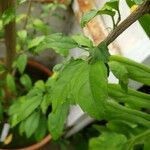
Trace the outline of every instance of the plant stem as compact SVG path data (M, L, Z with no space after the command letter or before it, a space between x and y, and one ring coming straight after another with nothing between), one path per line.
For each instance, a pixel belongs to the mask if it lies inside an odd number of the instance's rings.
M118 17L116 25L117 27L118 25L121 20L121 16L119 8L117 12L118 12Z
M29 0L27 12L27 14L24 25L24 29L26 30L26 25L27 27L28 20L30 16L32 5L32 0Z
M135 144L139 144L142 140L143 142L148 136L149 138L150 132L149 128L148 130L147 130L144 132L134 137L129 140L127 146L127 150L131 150Z
M109 45L111 43L123 32L131 25L136 21L142 16L147 13L150 13L150 1L148 0L147 0L142 4L133 12L119 25L110 33L104 41L107 44L105 45Z
M13 60L14 60L16 52L16 26L15 19L13 19L9 24L5 25L4 29L5 31L5 37L6 53L6 60L5 58L6 63L6 67L9 73L10 72L11 72ZM1 0L2 13L6 11L6 10L10 8L14 8L15 10L15 0Z
M6 48L5 65L7 70L8 71L1 75L0 77L3 81L6 77L7 73L12 71L12 64L14 60L16 53L16 28L15 17L13 20L8 23L8 24L4 26L5 35L4 37ZM11 9L15 9L15 4L16 0L0 0L1 8L3 14L6 10L7 10L11 8ZM6 85L4 87L5 95L4 102L4 106L7 108L9 106L12 94L8 89Z

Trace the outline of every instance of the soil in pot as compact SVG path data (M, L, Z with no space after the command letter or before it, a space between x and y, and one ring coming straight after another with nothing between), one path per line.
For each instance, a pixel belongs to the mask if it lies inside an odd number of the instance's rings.
M11 129L10 128L10 132L13 138L11 139L13 140L9 139L7 139L11 141L10 142L9 144L5 144L1 142L0 143L0 150L5 149L22 149L23 147L27 147L34 144L34 148L35 146L37 150L38 145L41 147L45 142L45 145L48 141L48 139L50 140L50 136L49 138L48 137L46 141L40 144L38 143L36 146L35 143L37 143L34 137L32 137L28 139L27 139L25 135L21 136L18 131L18 127L15 128ZM31 60L29 60L26 68L25 73L27 73L31 78L33 82L33 83L37 81L38 80L42 80L46 81L48 77L52 75L52 73L48 68L41 64L35 61ZM0 133L2 133L2 131L4 124L2 123L0 123ZM27 150L32 150L32 148L30 148ZM51 108L50 107L48 111L50 111ZM17 75L18 76L19 76L18 72Z

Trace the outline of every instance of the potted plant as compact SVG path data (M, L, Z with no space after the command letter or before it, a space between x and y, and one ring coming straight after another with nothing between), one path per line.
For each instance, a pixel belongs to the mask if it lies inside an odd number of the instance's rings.
M120 56L111 56L108 51L108 45L114 41L121 33L142 16L150 12L150 0L140 1L139 7L126 19L122 23L114 22L114 13L119 11L119 0L110 0L102 10L94 10L84 15L81 24L83 26L97 15L102 14L110 15L113 20L113 29L106 39L97 46L93 45L91 40L81 35L65 36L59 33L55 34L52 34L40 39L37 48L31 46L31 50L33 48L34 52L38 52L46 48L53 48L58 53L66 57L66 59L60 64L56 65L53 69L53 75L45 82L41 81L37 82L29 92L19 97L17 101L10 106L8 113L12 127L19 126L19 130L21 134L25 133L29 138L33 133L35 131L42 131L38 134L43 134L43 131L37 129L37 125L39 121L37 116L38 110L43 115L40 118L46 117L47 127L53 138L56 139L63 135L64 124L69 110L69 106L78 104L82 109L86 113L92 117L100 121L104 120L107 125L98 127L100 131L100 136L90 142L90 149L125 149L123 150L132 149L139 144L147 148L149 144L150 128L150 115L147 113L150 107L149 98L150 100L150 95L128 88L128 80L131 79L145 84L150 86L150 69L149 67ZM82 48L89 54L79 57L80 58L67 57L71 48L75 48L76 47ZM107 79L110 71L110 69L119 80L119 84L109 84ZM47 109L51 107L51 112L47 113Z
M85 104L88 98L84 95L85 101L81 100L77 103L84 109L92 116L99 121L95 122L92 127L88 127L81 132L84 135L80 136L80 133L71 138L71 142L75 142L77 141L79 142L74 144L76 149L80 144L80 149L101 150L128 150L135 150L139 149L148 150L150 143L149 139L150 135L149 121L150 117L149 112L149 103L150 97L149 92L150 79L149 81L150 73L150 67L120 56L110 56L107 52L106 54L108 44L113 42L115 38L119 35L132 24L135 20L140 19L140 22L149 37L149 30L144 23L148 23L149 19L150 5L150 1L127 1L131 8L134 12L121 23L120 24L120 20L119 1L113 0L105 3L104 8L97 10L93 10L84 15L80 25L84 26L95 16L103 14L111 16L113 23L113 29L108 36L103 42L98 45L99 52L95 50L95 55L94 61L98 63L98 60L104 61L109 66L105 67L109 69L109 70L105 69L105 80L107 77L107 71L108 73L110 69L114 75L118 78L120 84L103 84L106 82L100 73L103 69L101 68L96 74L96 67L95 69L95 73L89 72L89 81L91 90L93 94L93 99L96 104L94 109L88 105ZM147 87L147 92L139 92L143 89L138 90L132 89L128 87L129 80L133 80L148 86ZM94 114L94 110L99 111L96 110L100 109L100 114L98 115ZM83 95L84 81L82 85L80 96ZM116 11L119 15L118 19L114 18ZM138 118L140 114L145 116L141 116L142 120ZM101 96L107 96L106 101L103 99L106 99ZM108 62L105 56L109 56ZM146 116L146 122L143 120ZM97 65L97 70L100 66ZM106 93L104 94L105 89L106 87ZM75 97L79 100L81 98ZM80 141L82 137L84 140ZM89 139L89 146L87 143ZM136 15L140 13L140 16ZM99 82L101 77L101 83ZM102 86L100 90L100 84ZM98 120L97 117L101 117ZM96 98L95 96L99 96ZM143 104L147 104L144 106Z
M41 108L43 112L43 116L41 113L40 106L38 106L39 111L35 112L33 118L29 118L30 122L26 127L31 125L33 126L26 136L30 139L28 141L24 134L23 136L21 133L21 126L20 131L21 136L19 136L19 126L12 128L10 126L11 119L9 117L9 113L14 113L15 105L19 102L18 100L30 91L35 92L46 90L44 86L40 88L41 85L44 85L44 81L46 81L48 77L52 75L52 72L47 67L32 59L31 58L31 53L34 57L37 53L34 50L42 40L43 40L51 33L51 27L44 21L42 17L38 19L32 15L33 2L30 0L28 3L27 13L16 15L16 10L26 1L20 1L10 0L8 1L0 1L1 10L0 31L2 35L2 42L3 38L6 46L6 54L5 58L1 60L0 65L0 127L0 148L22 148L26 146L27 147L23 149L37 149L50 141L51 137L47 132L46 113L51 112L46 110L47 109L44 104L48 96L41 97L42 95L34 100L35 102L44 99L45 99L43 104L41 104ZM43 16L47 16L47 11L51 9L49 6L43 6ZM51 6L55 5L55 9L61 5L61 8L65 9L64 5L54 2ZM33 84L39 86L35 89L31 89L33 88ZM32 121L36 121L34 127ZM17 140L21 138L22 138L18 144ZM36 129L40 131L35 133ZM16 31L16 24L18 29ZM27 106L25 110L29 108ZM36 142L38 144L32 144ZM39 98L43 98L40 100ZM29 114L29 116L33 115Z
M150 95L133 89L130 89L128 85L129 79L148 85L150 85L150 69L148 66L141 64L120 56L111 56L108 51L108 45L114 41L119 35L137 20L144 15L149 13L150 9L150 1L146 0L137 2L139 6L121 23L119 17L115 23L114 15L117 11L120 17L119 7L119 0L109 0L101 10L94 10L84 15L80 25L84 26L94 17L100 14L106 14L111 16L113 23L113 29L106 39L97 46L94 46L88 38L80 35L75 35L66 40L65 37L59 38L62 49L66 50L64 46L68 46L68 50L64 52L68 52L70 48L79 47L87 51L88 55L77 58L68 58L61 64L54 67L54 72L53 77L45 84L49 86L50 98L49 100L52 104L52 113L48 117L48 129L55 140L62 134L63 127L65 122L65 118L67 117L66 112L69 108L69 104L74 105L78 104L82 109L86 113L97 120L104 121L103 124L97 127L100 132L100 137L90 140L90 149L131 149L143 147L149 147L149 140L150 132L149 127L150 125L149 104ZM118 84L109 84L107 79L110 71L118 78L119 82ZM47 47L50 40L41 43L41 47ZM62 54L62 51L58 50L56 51Z

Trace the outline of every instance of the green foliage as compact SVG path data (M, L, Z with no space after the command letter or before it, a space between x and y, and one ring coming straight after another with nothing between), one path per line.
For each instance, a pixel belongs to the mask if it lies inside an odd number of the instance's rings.
M49 114L48 119L48 128L54 140L58 139L62 134L64 127L64 123L65 123L69 108L69 104L70 103L66 102L62 104L59 104L59 105L56 111L53 111L53 112Z
M103 117L105 109L105 105L107 97L107 69L103 62L96 62L98 63L91 64L89 65L85 64L80 72L78 80L76 80L76 84L74 88L75 98L76 101L80 106L83 110L93 117L98 119L102 117Z
M150 107L150 102L149 104L150 99L150 95L148 94L147 94L140 92L137 91L132 89L128 89L128 91L126 92L122 89L121 88L119 85L115 84L109 84L108 87L108 92L109 96L113 98L115 100L119 102L128 104L131 107L139 109L145 108L149 109Z
M63 56L67 56L69 52L70 49L73 48L77 47L78 46L76 42L72 39L71 38L60 33L54 33L56 34L52 34L48 36L46 36L45 40L44 38L42 42L35 50L35 52L39 53L40 52L45 49L49 48L53 48L51 49L55 50L56 53L58 53Z
M146 129L142 127L138 127L133 124L126 122L123 120L115 120L117 121L112 121L108 123L106 129L105 127L105 131L101 130L100 131L100 136L90 139L89 144L89 149L93 150L102 149L122 150L133 150L135 146L139 144L144 145L145 149L147 147L149 143L148 141L150 134L150 133L149 129Z
M146 14L140 18L139 21L144 30L148 36L149 38L150 36L150 29L147 23L148 22L150 22L150 15L148 14Z
M150 15L148 14L147 14L143 15L143 16L139 18L139 21L145 32L148 36L149 38L150 36L150 29L148 23L149 21L150 23ZM126 0L127 3L129 7L131 7L136 4L140 4L144 1L142 0Z
M18 31L17 34L19 38L19 39L21 42L25 42L27 38L27 31L25 30L20 30L22 31Z
M1 17L3 24L4 25L6 25L13 21L15 18L15 9L14 8L10 8L8 9L3 13Z
M83 111L92 117L98 120L102 120L106 121L106 124L97 128L101 134L98 137L91 139L89 145L91 150L106 150L124 150L131 149L138 144L143 144L145 150L149 148L149 139L150 133L149 129L150 123L150 117L148 113L150 106L149 102L150 98L149 94L145 94L132 89L128 88L128 81L131 79L150 86L150 68L146 66L120 56L110 56L108 46L105 42L101 42L98 46L94 46L91 40L84 36L80 35L75 35L70 37L59 33L50 34L50 29L46 23L41 18L37 19L28 16L29 17L27 21L29 23L24 29L17 32L18 39L17 43L20 47L20 50L17 55L12 69L17 69L20 75L19 80L20 80L19 85L22 89L19 94L15 83L14 72L7 73L6 80L6 86L11 94L17 97L12 97L12 104L8 111L12 127L18 126L21 135L25 134L27 138L34 136L37 140L41 140L46 134L49 131L52 136L55 140L62 136L65 123L68 113L70 104L75 105L79 105ZM55 65L53 75L45 82L41 80L37 81L32 87L32 81L28 75L24 73L27 62L27 55L23 53L27 49L34 53L39 53L46 49L52 49L57 53L68 58L61 64ZM116 27L120 20L119 0L111 0L106 2L103 8L99 10L93 10L84 15L81 21L82 28L93 18L98 15L108 15L112 18L114 27ZM69 53L69 49L76 48L81 48L88 51L90 55L83 59L75 59L67 57ZM3 30L3 25L6 25L15 18L15 14L14 9L8 9L1 17L0 29ZM119 84L108 84L108 79L109 69L119 80ZM50 4L44 6L44 11L55 10L59 7L64 8L64 5L56 3ZM3 112L6 112L3 107L3 103L1 100L4 96L3 92L0 88L0 119L2 119ZM22 14L15 19L19 24L26 15ZM4 65L0 65L0 73L7 71ZM26 0L19 0L17 4L22 4ZM118 14L117 22L114 18L116 13ZM136 3L140 3L143 1L133 1ZM33 30L33 33L29 34L28 31Z
M9 114L12 115L13 115L12 118L11 122L13 127L17 125L20 121L22 121L28 117L29 115L33 113L36 108L40 105L42 98L42 97L39 93L39 95L34 96L30 98L28 97L27 96L28 100L27 101L25 97L20 98L22 99L18 101L22 101L17 103L16 101L16 104L11 106L10 109ZM13 113L15 110L15 114ZM20 108L17 108L18 107Z
M34 113L33 113L26 119L24 127L25 127L25 132L28 139L36 130L37 129L40 122L39 123L40 119L40 113L35 111Z
M80 25L81 23L81 27L85 27L86 24L97 15L98 11L99 10L90 10L92 11L88 12L85 14L83 15Z
M77 35L73 35L72 38L79 46L87 48L92 48L93 47L93 43L92 42L89 38L82 35L78 35L80 34Z
M128 75L128 79L129 78L136 81L143 83L147 85L150 85L150 68L147 66L143 64L136 63L135 61L130 60L126 58L124 58L120 56L111 56L110 59L110 63L109 63L112 67L112 65L116 68L113 68L113 73L114 71L116 72L118 68L119 66L119 68L123 67L125 67L123 68L127 70L126 75ZM115 66L117 62L117 67L115 67ZM120 76L122 73L121 71Z
M101 44L96 47L95 47L90 51L91 55L91 61L93 62L98 61L102 61L106 63L108 62L110 54L108 49L105 43L102 42Z
M90 11L83 15L82 19L81 20L81 27L85 27L85 25L95 17L99 15L107 15L111 16L111 17L114 23L114 17L116 13L116 10L120 16L119 5L119 0L111 0L107 2L106 2L104 6L100 9L99 10L95 10L95 9Z
M40 122L38 125L38 127L35 133L35 135L34 135L36 140L39 141L43 139L47 132L47 118L45 116L41 116L43 117L39 116L42 117L40 119L39 123Z
M110 10L105 9L103 10L92 10L89 12L85 14L84 15L82 18L81 23L81 27L85 27L85 25L95 17L98 15L102 15L103 14L113 16L115 15L115 12L114 11L110 11Z
M46 24L40 19L35 19L33 22L33 28L37 29L36 30L46 34L48 34L48 32L49 28L47 24Z
M29 41L28 45L28 49L31 49L39 46L41 42L43 42L45 40L45 36L40 36L38 37L37 37L33 39L30 41Z
M10 74L8 74L6 78L6 84L9 90L13 92L16 92L16 86L14 77Z
M16 23L20 23L21 21L27 17L27 15L25 14L20 14L16 16Z
M115 76L119 79L119 83L123 89L127 90L128 82L128 72L125 66L124 66L117 62L113 61L112 61L108 63L111 71L112 71Z
M27 55L25 54L23 54L19 56L16 61L14 65L14 67L15 65L21 74L24 72L24 71L26 67L27 63Z
M57 81L57 82L54 83L52 87L51 98L53 109L55 111L57 110L57 106L59 106L59 104L62 104L67 101L71 100L71 102L76 103L80 105L82 109L92 116L96 118L100 118L102 115L104 110L103 105L104 104L107 97L107 69L104 63L103 62L99 62L92 64L88 64L88 62L78 59L80 60L71 60L63 69L59 74ZM95 90L98 88L100 90ZM100 89L103 88L103 90Z
M89 150L123 150L123 147L127 140L125 136L122 134L118 134L114 132L103 132L99 137L93 138L90 140L89 146Z
M30 77L26 74L22 75L20 79L20 83L28 90L30 90L32 87L32 81Z
M46 114L48 108L51 103L51 95L48 93L44 95L43 100L41 104L41 110L43 114Z
M144 1L145 0L131 0L137 4L142 4Z
M114 10L118 11L119 9L119 0L109 0L109 1L105 3L104 8L106 8L110 10L114 9Z

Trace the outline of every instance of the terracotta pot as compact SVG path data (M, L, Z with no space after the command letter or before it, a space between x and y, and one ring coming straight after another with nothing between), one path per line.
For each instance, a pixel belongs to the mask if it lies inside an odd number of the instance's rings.
M34 69L39 71L43 73L48 77L52 75L52 73L47 67L40 63L34 60L29 59L27 65L28 66L34 70ZM37 150L44 146L45 145L52 139L51 135L47 135L43 140L37 143L30 146L25 147L21 148L17 149L19 148L13 149L15 148L11 149L1 149L0 147L0 150Z

